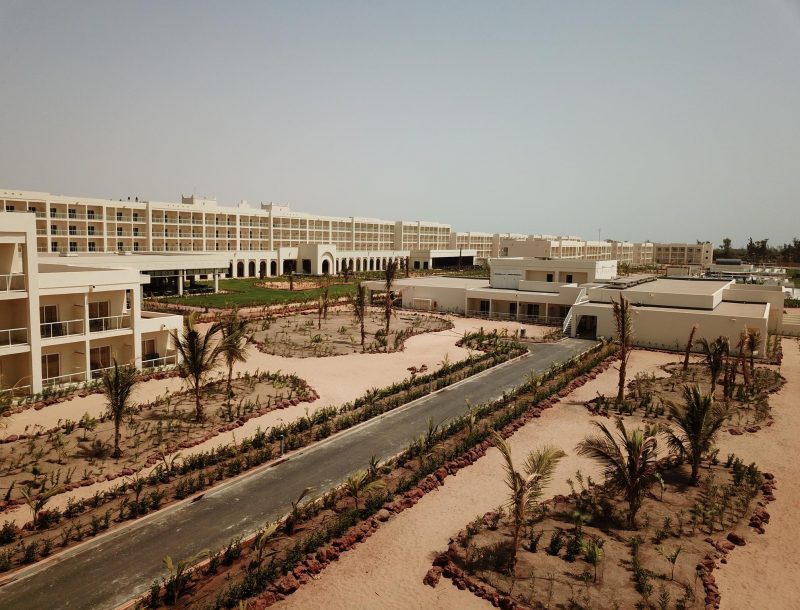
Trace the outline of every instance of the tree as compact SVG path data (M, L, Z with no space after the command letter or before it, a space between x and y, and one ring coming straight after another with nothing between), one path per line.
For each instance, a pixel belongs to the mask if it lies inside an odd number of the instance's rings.
M684 360L683 365L683 372L687 371L688 368L691 349L694 343L694 337L696 332L698 328L698 324L694 324L691 329L687 344L685 350Z
M668 409L674 423L677 428L677 432L670 428L666 430L668 446L690 462L691 468L690 484L694 486L698 484L699 467L703 457L711 448L717 434L728 417L729 411L715 403L713 395L703 395L697 385L683 387L683 404L668 404Z
M543 492L544 488L550 481L558 463L566 454L560 449L549 445L528 454L523 465L522 471L517 470L513 462L510 446L497 432L493 431L493 441L499 450L504 460L505 481L509 492L507 504L512 521L513 533L512 558L512 568L516 561L516 554L520 536L522 529L529 519Z
M615 330L619 344L619 360L620 358L619 371L618 392L616 400L616 404L621 404L624 400L627 362L630 354L633 337L632 321L630 303L621 293L619 302L612 300L613 313L615 326Z
M195 327L194 316L190 315L185 321L183 333L173 332L172 337L180 358L178 369L180 376L187 381L195 396L196 419L200 422L203 418L203 411L201 398L202 390L207 377L214 368L221 352L221 343L215 345L214 340L221 329L220 323L215 323L203 334Z
M347 492L354 500L356 512L360 511L359 500L360 496L368 495L377 490L385 487L384 481L378 480L370 480L369 473L365 470L360 470L345 479L344 487Z
M231 408L231 402L234 394L232 386L233 368L237 362L245 362L247 354L246 343L246 324L239 316L238 308L234 308L220 323L220 328L222 335L219 349L227 368L226 400L229 418L232 419Z
M729 258L731 255L731 249L732 239L725 237L727 238L723 238L723 242L721 248L720 255L724 258Z
M393 295L392 291L397 271L397 263L395 260L391 260L386 266L384 273L384 289L386 294L385 299L385 309L384 313L385 321L385 334L388 339L390 322L393 312L394 305L393 302Z
M702 349L708 366L711 379L711 394L713 397L719 375L722 371L725 363L725 356L729 353L730 349L729 340L725 337L721 336L711 342L702 337L698 342Z
M593 536L582 542L582 548L586 561L594 567L594 582L597 583L597 570L598 566L602 560L604 555L603 548L603 540Z
M33 494L30 487L23 487L20 491L24 500L32 512L32 521L34 530L39 522L40 513L52 497L61 492L60 486L54 486L48 490L44 483L39 494Z
M751 378L754 374L754 360L755 356L758 351L762 341L761 333L755 329L749 329L746 341L746 346L749 356Z
M120 428L124 417L130 410L130 397L136 381L136 368L129 365L119 366L115 358L112 367L104 371L102 377L102 384L107 403L108 413L114 423L114 449L111 457L118 459L122 453L120 447Z
M646 493L655 481L657 454L657 428L649 427L642 429L627 430L621 418L616 421L617 439L603 423L595 421L591 422L599 429L600 434L587 437L577 445L577 450L580 455L592 458L599 462L603 467L606 485L610 490L621 492L628 504L627 523L632 530L636 528L636 516Z
M367 302L368 300L366 288L360 281L356 286L353 294L349 297L349 301L353 309L353 314L354 320L360 325L361 345L363 351L365 344L365 339L366 335L365 328L365 324L367 313Z

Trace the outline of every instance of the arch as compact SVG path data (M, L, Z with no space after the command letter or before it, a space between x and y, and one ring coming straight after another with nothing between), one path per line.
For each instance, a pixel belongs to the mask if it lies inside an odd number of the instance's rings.
M261 261L259 267L259 277L262 279L266 277L267 275L267 265L266 261Z
M361 270L361 259L357 259L356 262L355 270L358 272L362 271Z
M375 270L374 263L375 263L374 259L370 258L369 261L369 270L371 271Z
M278 271L278 266L277 261L274 260L270 262L270 275L272 276L276 276Z
M229 263L228 273L227 274L229 278L232 278L233 276L233 262Z
M255 277L256 275L256 265L255 261L250 261L248 267L248 277Z
M245 265L243 261L239 261L236 268L237 270L236 277L240 277L238 278L244 277L245 271Z
M323 275L329 275L330 273L330 263L329 259L325 258L322 261L321 267L321 271Z

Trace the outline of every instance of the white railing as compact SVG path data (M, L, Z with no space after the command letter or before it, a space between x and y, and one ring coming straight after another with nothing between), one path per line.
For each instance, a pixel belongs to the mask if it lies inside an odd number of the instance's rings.
M570 308L568 313L563 322L562 329L563 334L567 334L571 323L572 322L573 312L572 308Z
M95 380L102 378L104 373L113 369L113 366L106 367L92 367L90 373L90 379Z
M12 397L26 396L31 394L32 390L31 385L18 385L8 388L0 389L0 396L10 395Z
M25 274L21 273L14 273L10 274L0 274L0 292L24 292L26 289L26 281Z
M0 347L5 347L17 345L23 345L28 343L28 333L27 328L17 328L15 329L0 329Z
M77 372L75 373L48 378L43 378L42 383L44 387L50 387L58 385L69 384L82 383L86 381L86 372Z
M103 332L112 330L129 329L131 325L131 319L130 315L118 315L116 316L93 318L89 318L89 328L90 332Z
M163 357L158 357L143 359L142 364L142 370L150 370L169 366L173 366L177 364L177 354L168 354Z
M81 318L75 320L40 323L40 334L42 339L54 338L84 334L84 322Z
M521 313L515 314L495 312L489 312L477 310L467 310L465 314L469 317L473 317L485 319L491 319L517 321L523 323L545 325L562 325L564 318L558 316L544 316L526 315Z

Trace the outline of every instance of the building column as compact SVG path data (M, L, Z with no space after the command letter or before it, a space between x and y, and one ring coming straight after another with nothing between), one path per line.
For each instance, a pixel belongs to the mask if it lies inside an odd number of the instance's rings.
M219 280L218 282L219 277L217 273L213 273L213 284L214 292L215 294L219 292Z
M89 310L88 306L89 302L89 293L84 293L83 305L84 309L84 323L85 367L84 379L91 382L91 368L90 353L91 347L90 338L89 315ZM65 374L64 370L59 371L61 375Z
M131 291L131 306L130 310L131 320L131 326L133 333L133 365L139 369L142 364L141 337L141 285L137 285Z
M178 276L177 279L178 295L183 297L184 293L184 281L183 272L181 271Z

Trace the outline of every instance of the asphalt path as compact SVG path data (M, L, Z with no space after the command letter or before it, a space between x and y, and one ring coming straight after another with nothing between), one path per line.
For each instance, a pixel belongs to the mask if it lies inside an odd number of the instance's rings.
M283 461L250 472L210 490L200 500L177 504L68 551L41 566L34 566L0 589L0 609L24 610L113 608L146 591L152 581L164 575L162 559L166 554L177 560L191 557L205 550L215 550L225 545L235 536L252 534L265 524L288 513L294 500L308 487L317 495L339 484L350 474L365 467L372 456L384 459L397 454L427 430L427 421L430 416L438 423L465 413L467 400L476 405L493 399L523 383L531 371L540 372L592 347L596 342L577 339L566 339L556 343L531 345L529 356L499 366L287 456Z

